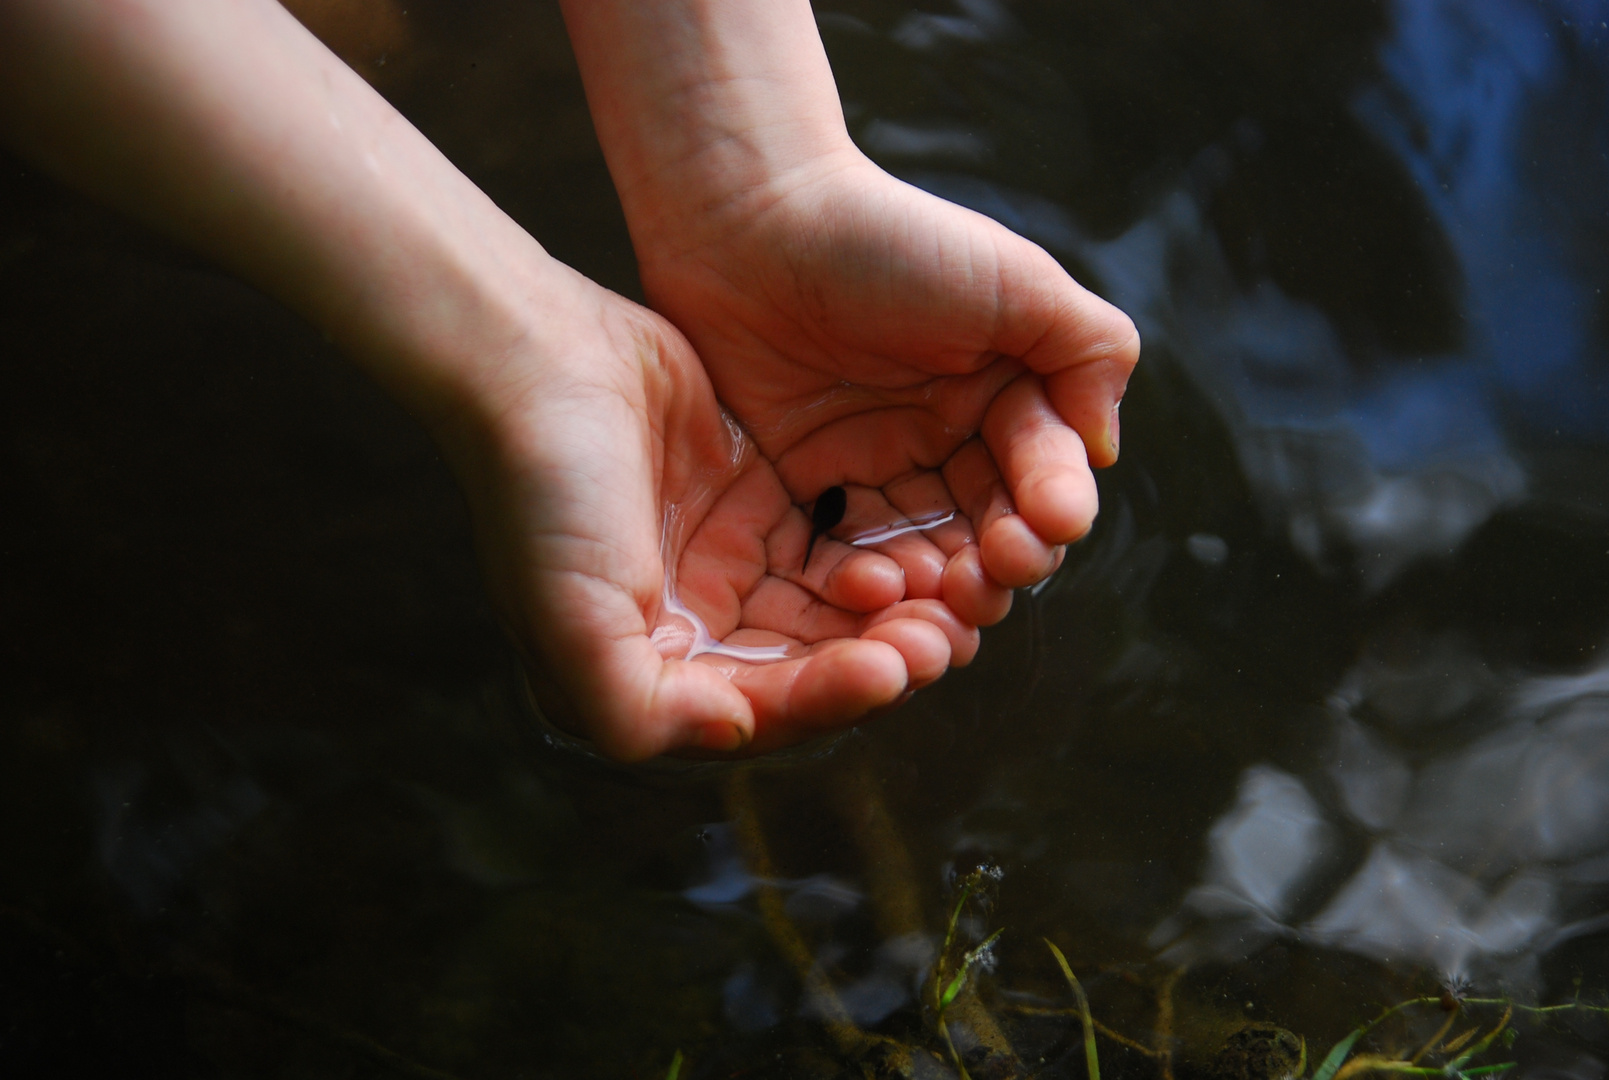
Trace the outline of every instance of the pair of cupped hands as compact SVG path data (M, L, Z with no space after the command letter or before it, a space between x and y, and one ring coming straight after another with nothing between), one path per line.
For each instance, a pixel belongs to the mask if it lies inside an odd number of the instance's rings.
M853 146L808 0L560 0L592 114L629 226L650 311L598 286L551 257L387 103L272 0L5 0L0 3L0 137L48 170L221 262L317 324L433 429L468 493L491 595L536 676L548 717L622 760L676 751L761 752L830 732L891 705L975 655L981 628L1005 617L1013 589L1044 580L1097 513L1092 469L1117 457L1117 408L1139 348L1131 321L1074 282L1046 252L994 222L896 181ZM865 546L812 537L809 509L825 490L848 492L839 538L952 509L948 522Z
M543 362L514 367L484 460L462 472L476 513L482 559L501 613L548 693L540 696L550 717L625 761L673 751L758 753L819 736L887 708L976 655L980 630L1008 613L1013 590L1044 580L1091 525L1098 506L1091 468L1112 464L1118 452L1118 406L1139 349L1131 321L1073 281L1045 251L988 219L908 186L849 148L777 183L656 228L633 228L648 310L569 272L562 332L542 344ZM811 507L824 491L840 485L848 495L842 524L813 542ZM950 521L866 546L834 540L952 509ZM697 648L710 638L786 657L759 663Z
M592 114L630 228L650 312L554 260L384 100L272 0L0 0L0 136L39 165L212 257L311 319L433 429L468 492L490 594L533 670L549 718L624 761L671 752L758 753L829 732L895 703L978 652L978 629L1006 616L1011 590L1043 580L1095 518L1094 468L1117 458L1117 407L1140 347L1128 318L1075 283L1047 253L996 223L896 181L853 147L807 0L561 0ZM838 487L847 491L840 539L953 509L945 523L862 546L812 535L807 507Z

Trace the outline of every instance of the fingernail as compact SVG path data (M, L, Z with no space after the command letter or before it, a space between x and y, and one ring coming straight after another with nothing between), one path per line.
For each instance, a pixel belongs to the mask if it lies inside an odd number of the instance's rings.
M718 752L728 752L740 749L748 741L745 731L737 725L729 722L715 722L704 725L699 734L698 746L702 749Z
M1111 454L1114 458L1118 456L1120 437L1120 419L1119 412L1121 400L1113 406L1110 418L1108 434Z

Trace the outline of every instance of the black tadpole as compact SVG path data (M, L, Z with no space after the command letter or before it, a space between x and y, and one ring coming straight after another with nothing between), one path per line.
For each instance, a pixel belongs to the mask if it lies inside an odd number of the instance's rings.
M847 506L847 492L843 486L833 486L822 492L816 499L811 512L812 530L805 554L801 570L806 569L816 540L840 523L844 518Z

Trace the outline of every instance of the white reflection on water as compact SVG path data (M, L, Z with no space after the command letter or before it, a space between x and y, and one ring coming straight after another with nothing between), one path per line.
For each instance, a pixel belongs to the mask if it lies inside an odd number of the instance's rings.
M1347 812L1366 827L1375 830L1385 829L1395 821L1406 803L1412 777L1411 770L1386 744L1369 730L1349 717L1343 717L1339 722L1328 770Z
M1428 962L1449 978L1468 977L1476 960L1519 954L1554 926L1554 888L1546 873L1517 875L1489 894L1475 880L1397 842L1383 841L1316 918L1303 927L1303 935L1316 943L1360 953L1387 962L1402 960Z
M1487 716L1474 701L1460 724L1448 718L1444 732L1410 755L1357 714L1374 715L1375 694L1404 696L1404 682L1418 678L1428 692L1447 685L1447 652L1431 650L1433 660L1386 674L1378 661L1364 661L1343 680L1349 692L1334 696L1335 736L1322 770L1338 796L1327 816L1301 779L1262 764L1242 776L1238 801L1210 831L1204 882L1187 896L1180 915L1160 926L1152 941L1178 959L1198 955L1244 955L1274 936L1288 937L1381 960L1431 965L1448 978L1502 978L1519 985L1535 979L1537 958L1569 937L1609 930L1598 885L1609 883L1609 664L1577 676L1515 679ZM1363 834L1366 849L1343 879L1316 897L1301 897L1301 888L1334 852L1333 838L1340 833ZM1486 732L1469 739L1471 723Z
M1260 766L1248 770L1241 782L1238 804L1209 831L1209 864L1205 880L1238 896L1262 913L1277 919L1286 913L1295 888L1322 857L1330 834L1314 799L1298 779L1272 767Z
M1477 337L1469 359L1482 362L1482 377L1539 414L1548 427L1567 426L1601 437L1603 389L1579 377L1590 359L1591 291L1570 266L1573 236L1568 205L1549 205L1568 192L1548 190L1561 182L1538 168L1536 126L1545 119L1565 127L1551 137L1593 142L1590 131L1572 132L1556 98L1578 92L1566 83L1572 59L1563 29L1609 18L1609 4L1513 0L1416 0L1395 5L1397 32L1380 57L1387 79L1359 93L1354 111L1414 174L1426 203L1456 247L1469 296L1468 315Z
M1348 550L1367 585L1379 588L1416 557L1448 553L1494 511L1524 494L1525 474L1504 446L1484 398L1447 361L1407 377L1372 386L1352 367L1328 318L1312 304L1290 298L1269 280L1241 292L1194 193L1181 191L1128 233L1108 243L1087 245L1083 254L1113 287L1119 305L1136 315L1146 341L1169 348L1220 403L1237 441L1241 466L1266 515L1283 523L1291 544L1321 568L1333 568Z
M661 620L653 629L651 639L663 656L688 660L706 654L726 657L754 664L783 661L802 654L803 650L795 644L744 645L716 638L701 617L681 600L676 588L678 560L683 550L685 521L682 508L674 505L666 507L662 526L661 553L664 569L661 603L661 613L681 622Z
M824 1018L834 1014L836 1006L842 1008L857 1025L870 1028L883 1021L904 1005L915 1000L922 983L934 960L935 946L925 934L909 933L883 941L874 951L870 971L835 988L836 1003L827 1003L807 994L802 1011L806 1014ZM842 957L825 954L817 961L824 966L836 962Z
M921 514L914 518L904 518L889 524L854 535L846 540L848 544L858 547L867 547L914 532L932 529L948 523L955 518L957 512L952 509Z
M1248 769L1241 780L1237 802L1208 832L1208 863L1201 882L1184 899L1181 916L1166 921L1151 935L1154 947L1173 941L1192 921L1205 920L1208 945L1200 933L1191 942L1190 951L1229 951L1237 954L1280 933L1302 882L1324 863L1333 845L1333 833L1316 801L1298 778L1271 766L1261 765Z
M1446 861L1489 877L1539 862L1562 862L1581 858L1609 847L1609 697L1591 693L1538 716L1523 709L1512 723L1471 745L1419 769L1401 829Z

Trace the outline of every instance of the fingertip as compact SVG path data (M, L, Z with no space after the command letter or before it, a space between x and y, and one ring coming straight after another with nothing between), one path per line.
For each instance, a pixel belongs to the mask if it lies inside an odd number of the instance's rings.
M951 653L950 666L958 668L969 666L975 658L981 646L981 632L976 626L967 625L962 628L962 634L952 636L950 641Z
M863 696L865 704L861 712L895 701L908 690L909 678L903 656L891 645L874 640L860 643L860 647L846 650L850 655L856 671L863 679Z
M908 536L894 542L885 553L898 564L902 573L902 599L921 598L937 598L940 594L943 569L947 560L944 552L928 537Z
M886 642L862 638L833 645L813 655L793 684L786 703L786 720L791 725L813 728L845 725L861 718L871 711L891 703L907 690L909 679L904 657L895 646Z
M728 753L738 751L750 741L747 732L737 725L728 721L716 721L702 725L698 730L694 744L697 748L718 753Z
M934 682L948 670L952 659L952 650L949 636L939 627L928 621L917 618L896 618L872 627L862 635L862 640L886 642L899 652L907 672L907 690L914 690Z
M902 600L906 593L906 573L897 561L880 553L853 549L829 570L821 594L833 604L858 613L871 612Z
M945 637L948 653L947 666L966 666L975 655L980 641L980 634L976 626L965 621L946 603L938 599L918 599L906 601L871 618L862 632L864 637L871 629L900 620L915 620L937 629Z
M1115 464L1119 458L1121 429L1120 419L1121 387L1118 399L1113 402L1102 419L1098 407L1086 410L1090 417L1080 420L1068 420L1084 442L1087 460L1090 468L1106 468Z
M942 587L942 598L958 617L974 626L992 626L1004 619L1012 605L1013 594L1011 589L994 580L984 568L978 545L969 544L950 559L945 569Z
M1098 510L1098 494L1093 475L1082 461L1075 466L1063 464L1042 467L1023 477L1013 495L1018 511L1037 536L1047 545L1067 544L1077 540L1088 534Z
M1008 588L1021 588L1030 586L1045 578L1055 567L1055 556L1053 547L1045 543L1019 514L1001 516L984 532L979 545L983 567L993 580Z
M1086 440L1052 408L1043 384L1032 375L1020 378L992 405L981 434L1016 510L1046 544L1068 543L1088 531L1098 506L1098 495L1090 465Z
M753 739L755 714L747 698L719 670L701 663L672 659L663 662L645 703L635 710L616 708L602 714L592 726L591 736L605 756L627 763L639 762L677 749L730 750L741 748Z

